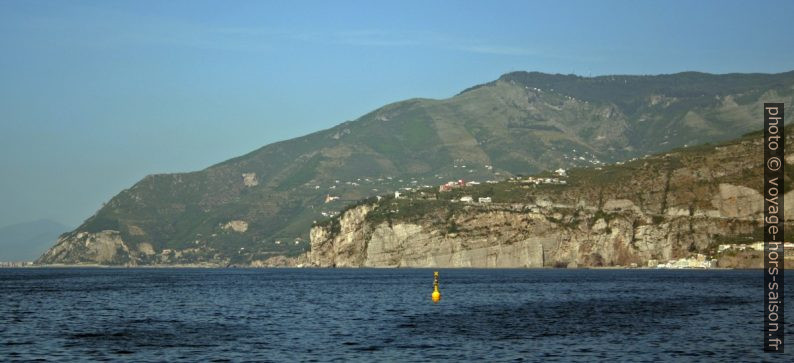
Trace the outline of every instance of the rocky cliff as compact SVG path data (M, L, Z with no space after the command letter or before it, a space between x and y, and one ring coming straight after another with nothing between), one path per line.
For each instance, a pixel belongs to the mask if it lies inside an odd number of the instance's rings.
M390 198L353 207L340 216L312 229L310 260L313 265L327 267L389 266L394 267L562 267L646 265L649 260L666 261L699 253L714 255L718 243L761 241L763 204L762 195L761 140L757 134L728 144L680 150L605 168L572 170L562 184L528 183L525 178L492 185L467 187L425 198L431 191L421 191L398 199ZM474 203L454 202L462 195L493 196L493 203ZM785 194L787 217L791 219L792 191Z
M89 233L85 232L77 233L72 236L64 236L60 237L55 245L47 251L39 258L39 262L50 263L57 263L57 261L81 260L88 261L98 264L106 264L135 263L129 257L131 252L129 246L126 245L117 231L106 230L95 233Z
M314 222L340 212L348 203L367 197L449 180L496 180L561 168L603 165L681 147L733 139L758 128L763 102L794 102L794 73L713 75L693 72L653 76L612 76L584 77L514 72L444 100L412 99L386 105L351 121L301 137L272 144L197 172L151 175L120 192L74 230L64 235L53 249L40 258L39 263L83 264L175 264L252 265L299 256L309 249L308 233ZM632 199L641 210L658 212L660 201L653 198L644 200ZM100 254L84 244L87 237L108 249ZM591 194L588 205L600 207ZM698 173L698 166L680 173ZM530 203L502 198L502 202ZM677 178L698 177L681 174Z

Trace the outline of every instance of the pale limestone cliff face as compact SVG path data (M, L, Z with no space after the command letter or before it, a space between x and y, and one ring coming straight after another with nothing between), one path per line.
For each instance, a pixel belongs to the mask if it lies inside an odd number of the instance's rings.
M231 230L235 232L242 233L246 232L247 231L249 226L248 222L241 220L232 220L225 224L221 227L225 230Z
M460 267L626 266L633 263L644 265L651 259L664 261L685 256L691 252L708 248L716 236L750 234L759 226L764 201L757 190L723 183L712 197L713 210L691 210L682 206L668 208L663 215L643 211L629 199L607 199L601 209L582 201L574 205L565 205L542 199L533 204L487 205L472 206L453 216L455 231L449 231L448 225L426 220L372 224L365 216L378 205L366 205L353 208L342 215L337 226L314 227L311 231L310 264L323 267ZM786 200L794 202L787 194Z
M712 203L719 211L721 216L729 218L744 218L761 217L763 213L764 202L761 194L757 191L747 187L728 184L723 183L719 185L719 193L715 195Z
M130 250L121 237L119 231L107 230L96 233L81 232L75 235L65 236L60 238L54 247L48 250L37 262L42 264L53 263L61 261L68 261L78 264L82 263L91 264L111 264L126 263L135 264L135 260L129 260Z
M339 225L326 228L313 228L310 233L311 240L318 242L311 245L310 260L325 261L333 261L322 266L350 267L361 266L365 259L366 244L369 227L364 221L366 216L371 210L372 206L368 205L362 205L346 212L339 219ZM334 229L338 227L343 233L334 234Z
M156 254L156 253L153 247L150 243L143 242L138 245L138 251L143 254L147 256L152 256Z
M382 266L397 267L477 267L481 268L502 267L543 267L543 254L542 239L532 238L512 243L500 244L497 239L484 236L469 238L460 234L451 234L443 235L437 230L430 229L429 234L427 228L414 224L396 224L391 227L382 222L373 232L367 248L364 266L378 267Z
M259 185L259 180L256 173L251 172L249 173L244 173L242 174L243 180L244 185L247 187L254 187L258 185Z

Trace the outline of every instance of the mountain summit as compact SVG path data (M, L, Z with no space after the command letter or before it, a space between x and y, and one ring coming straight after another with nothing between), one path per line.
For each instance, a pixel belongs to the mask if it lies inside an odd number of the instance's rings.
M348 203L361 198L460 179L484 181L563 168L601 165L680 147L728 140L759 128L762 102L794 102L794 72L775 74L733 74L717 75L689 72L668 75L585 77L514 71L488 83L473 87L445 100L413 99L389 104L352 121L301 137L276 143L194 173L149 175L130 188L122 191L75 230L65 235L37 261L41 263L158 264L247 264L298 255L310 248L306 237L313 223L335 214Z

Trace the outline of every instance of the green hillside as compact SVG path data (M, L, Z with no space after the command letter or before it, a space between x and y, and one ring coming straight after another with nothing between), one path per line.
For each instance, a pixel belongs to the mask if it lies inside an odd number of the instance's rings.
M123 258L113 259L114 263L189 263L207 261L222 263L245 263L278 255L294 256L308 249L307 233L313 222L325 219L352 201L409 187L434 186L450 180L499 180L515 175L525 175L558 168L591 167L681 147L732 139L760 127L762 102L794 102L794 73L712 75L692 72L657 76L619 76L585 77L518 72L469 89L447 100L412 99L387 105L350 122L298 138L275 143L200 171L190 173L151 175L115 196L103 208L63 239L76 239L81 232L117 231L129 250ZM72 250L43 255L41 263L72 263L93 262L92 257ZM162 251L166 249L184 251L179 258L162 258ZM246 224L246 228L232 228L232 221ZM326 195L339 198L325 203Z

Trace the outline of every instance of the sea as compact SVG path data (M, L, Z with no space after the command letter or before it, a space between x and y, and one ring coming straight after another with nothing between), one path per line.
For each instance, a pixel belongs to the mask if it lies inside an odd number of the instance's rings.
M621 361L632 362L689 361L739 362L769 360L794 362L794 340L783 356L763 352L763 276L760 270L557 269L440 269L441 302L432 303L433 269L279 269L31 268L23 269L0 269L0 361L259 362L370 362L416 362ZM787 332L794 332L790 303L787 311Z

